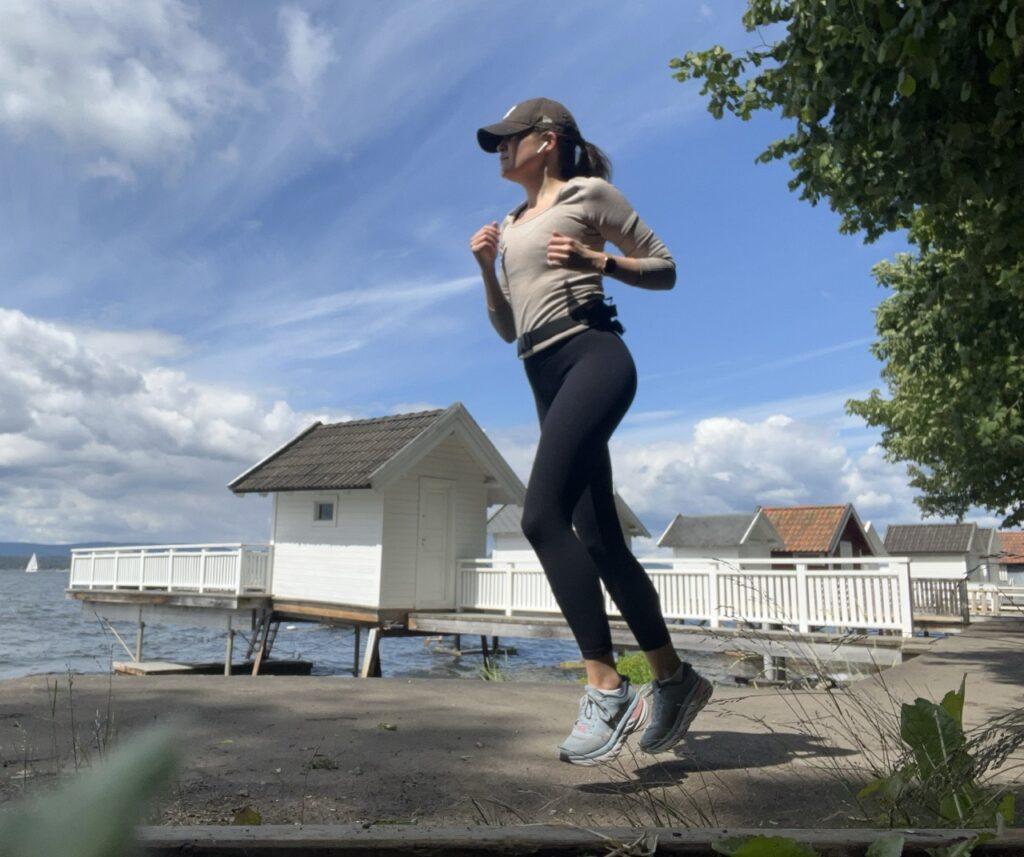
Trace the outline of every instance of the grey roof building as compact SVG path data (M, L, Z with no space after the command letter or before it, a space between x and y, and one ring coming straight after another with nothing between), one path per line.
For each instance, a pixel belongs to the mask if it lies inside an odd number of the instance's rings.
M675 554L692 556L730 553L768 556L771 551L781 549L784 545L783 540L767 516L760 508L751 513L692 516L676 515L657 541L658 547L672 547Z
M892 555L911 555L917 553L935 554L940 553L966 553L972 550L972 544L978 529L975 523L964 523L960 524L931 524L891 525L887 528L884 542L886 550Z

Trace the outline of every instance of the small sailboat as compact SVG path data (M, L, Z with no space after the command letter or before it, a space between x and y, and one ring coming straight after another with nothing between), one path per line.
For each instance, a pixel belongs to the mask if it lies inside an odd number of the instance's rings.
M33 552L29 561L25 569L25 572L30 573L39 571L38 562L37 558L36 553Z

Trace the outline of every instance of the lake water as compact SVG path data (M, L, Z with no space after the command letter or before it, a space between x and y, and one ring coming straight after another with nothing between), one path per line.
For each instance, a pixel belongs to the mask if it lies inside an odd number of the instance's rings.
M47 672L108 673L111 660L127 660L129 656L89 609L65 597L68 571L43 571L27 575L22 569L0 570L0 679ZM312 661L314 675L349 675L352 663L353 637L350 629L308 624L288 625L282 621L273 649L274 658L300 658ZM481 655L451 656L424 645L424 638L385 638L381 644L382 674L386 677L461 677L479 679ZM500 637L500 645L515 646L516 654L500 657L497 664L514 679L561 682L576 680L580 672L559 668L560 662L580 660L580 652L574 641ZM209 628L146 624L143 657L147 660L194 661L223 661L225 633ZM731 675L753 676L756 670L729 657L694 653L686 656L703 673L716 682L732 682ZM135 625L117 622L113 625L130 646L134 646ZM244 655L245 642L236 638L235 655L237 661ZM463 645L477 647L479 638L463 636Z

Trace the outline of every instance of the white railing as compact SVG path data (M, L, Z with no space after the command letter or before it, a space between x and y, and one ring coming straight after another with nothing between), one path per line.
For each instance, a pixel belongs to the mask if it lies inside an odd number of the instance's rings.
M73 589L106 590L160 590L170 592L223 593L269 593L272 551L269 545L233 543L229 544L168 545L83 548L72 550L69 586Z
M915 614L919 617L926 616L946 618L952 617L958 621L969 622L968 584L965 578L920 578L912 577L912 589Z
M970 612L975 615L1014 616L1024 616L1024 586L1001 585L989 583L967 583L967 596Z
M778 624L805 633L815 628L895 630L908 637L913 631L913 605L908 558L896 557L746 559L738 560L638 557L659 594L663 615L668 619L706 621L712 629L725 623ZM457 560L458 587L457 609L501 610L507 615L530 612L561 613L540 563L479 558ZM602 582L607 614L620 615Z

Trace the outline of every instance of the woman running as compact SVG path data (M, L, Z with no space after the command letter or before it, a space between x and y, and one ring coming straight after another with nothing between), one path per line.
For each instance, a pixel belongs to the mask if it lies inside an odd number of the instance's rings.
M534 395L541 431L522 510L522 530L541 562L555 598L577 641L586 666L587 683L572 732L559 747L561 760L588 766L615 757L627 736L645 726L639 748L653 754L675 746L712 693L712 684L676 656L653 584L626 544L614 502L608 441L634 398L638 380L632 356L619 334L625 331L603 296L602 275L655 291L674 287L675 263L665 246L640 219L622 194L608 180L611 165L601 151L581 136L574 118L561 103L536 97L513 106L500 121L477 130L478 143L487 153L499 152L501 177L522 185L527 198L502 219L482 226L469 241L482 273L490 321L504 341L515 342ZM617 672L601 580L646 656L655 678L639 689ZM604 253L606 239L616 245L625 256Z

